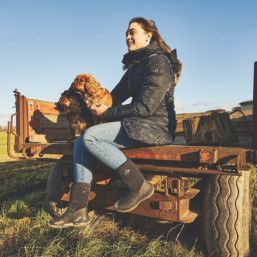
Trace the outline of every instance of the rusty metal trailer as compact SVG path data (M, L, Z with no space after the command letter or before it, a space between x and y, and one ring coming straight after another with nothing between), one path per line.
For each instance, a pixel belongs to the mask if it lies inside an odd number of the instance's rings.
M249 169L251 165L256 163L257 157L257 61L254 66L253 113L234 112L230 115L239 139L238 145L224 146L190 146L185 144L182 122L186 117L200 116L202 113L182 114L177 114L178 126L176 131L177 139L173 145L123 149L124 154L133 160L144 174L154 183L154 176L158 175L159 179L155 186L155 194L149 199L141 203L132 213L163 220L187 223L193 222L199 214L202 219L204 237L208 253L214 256L247 256L249 249L249 232L251 217L250 182L250 174ZM69 125L64 115L57 111L54 103L25 97L15 90L16 110L8 123L7 142L8 153L11 158L20 159L53 161L57 162L50 174L47 184L47 197L51 212L55 217L61 214L66 210L69 199L69 189L72 182L72 143L74 139L71 133ZM95 161L94 185L90 194L90 206L96 208L103 208L114 211L113 204L118 198L123 188L117 185L115 174L99 163ZM193 208L191 203L200 193L204 199ZM192 177L201 181L192 187L189 181ZM12 137L14 137L14 149L12 143Z

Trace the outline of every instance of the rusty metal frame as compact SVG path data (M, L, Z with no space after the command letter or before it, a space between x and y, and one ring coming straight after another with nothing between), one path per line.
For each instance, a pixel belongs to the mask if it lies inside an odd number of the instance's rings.
M18 159L22 158L20 156L16 154L16 155L12 153L11 148L11 137L12 135L16 137L17 137L17 135L14 131L13 126L13 119L16 115L16 113L15 113L11 115L11 118L9 122L8 120L7 133L7 153L10 158L14 159Z
M200 190L194 188L190 188L185 190L183 177L178 177L176 178L166 178L163 183L165 188L164 192L159 192L155 189L155 194L150 198L141 203L136 209L130 212L134 214L170 221L175 221L185 223L190 223L194 221L198 215L199 210L192 211L190 207L190 200L198 194ZM96 184L92 189L95 197L90 201L89 206L96 208L104 209L112 211L116 211L113 206L114 202L118 200L124 189L109 185L102 185ZM101 197L103 194L105 197Z
M58 158L43 158L44 152L43 152L45 148L51 147L51 145L55 145L56 144L51 144L31 143L22 143L23 133L18 129L19 130L21 134L19 135L14 131L13 120L16 115L17 117L17 114L15 113L11 115L10 121L8 121L7 132L7 153L10 158L18 160L35 160L53 162L57 162L57 161L70 163L72 161L61 160ZM36 149L33 154L37 154L40 156L38 157L29 156L27 150L34 149L32 148ZM16 137L15 138L15 145L14 150L15 148L15 153L13 153L11 140L12 142L12 136ZM19 149L19 151L16 150Z
M254 71L253 88L253 125L252 129L253 133L252 146L254 150L257 150L257 62L255 62L254 65Z

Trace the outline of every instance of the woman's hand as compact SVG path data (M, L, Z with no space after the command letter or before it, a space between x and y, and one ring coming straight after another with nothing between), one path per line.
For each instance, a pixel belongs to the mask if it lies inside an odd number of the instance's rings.
M94 102L91 106L89 103L86 103L88 108L92 111L92 113L96 115L97 116L101 117L105 115L104 114L109 107L103 104L95 104Z

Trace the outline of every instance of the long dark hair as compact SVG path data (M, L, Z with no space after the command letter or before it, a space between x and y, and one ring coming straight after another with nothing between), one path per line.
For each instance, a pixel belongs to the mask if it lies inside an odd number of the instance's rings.
M134 17L129 21L129 25L134 22L135 22L141 25L142 29L147 32L151 32L152 36L150 43L151 43L154 41L156 41L160 48L165 52L171 54L169 53L173 52L172 50L166 43L163 39L158 30L154 22L155 21L144 19L146 18L140 17ZM175 52L173 55L172 53L173 58L172 59L174 72L176 73L177 77L180 77L181 71L183 66L179 59L177 57Z

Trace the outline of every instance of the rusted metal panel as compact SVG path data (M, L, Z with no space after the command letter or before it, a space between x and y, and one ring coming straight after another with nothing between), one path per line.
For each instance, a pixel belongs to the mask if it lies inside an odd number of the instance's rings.
M188 209L189 203L189 199L179 199L173 195L166 196L165 194L156 192L151 198L144 201L134 210L131 213L148 217L156 218L169 221L177 221L187 223L193 222L197 215L197 214ZM104 186L96 185L92 190L96 193L96 197L90 202L90 206L114 211L113 205L120 197L122 193L124 193L122 189L116 187ZM178 214L178 204L182 201L180 212ZM188 202L188 204L184 204L183 202ZM170 204L167 203L170 202Z
M257 150L257 62L255 62L254 65L254 74L253 91L253 138L252 145L253 149Z
M159 201L159 209L162 210L168 210L177 209L177 203L175 200L174 202L170 201Z
M205 151L204 149L200 149L199 152L199 162L202 163L208 163L210 164L217 163L218 159L218 153L217 149L213 149L212 151Z
M232 147L219 147L197 146L187 146L171 145L166 146L158 146L152 147L136 148L124 149L123 151L129 158L138 159L166 160L177 161L194 162L198 163L201 159L202 164L206 159L206 163L210 163L210 158L205 159L200 157L200 150L205 153L205 155L213 156L213 161L217 161L212 163L220 163L227 162L236 163L236 157L240 156L240 164L246 164L248 160L246 159L247 153L252 150L248 149Z
M65 116L66 115L61 115L45 114L39 111L39 110L35 110L37 111L34 111L32 116L30 116L29 125L39 133L41 133L44 128L61 129L65 129L70 128L69 124Z
M71 131L69 123L67 120L65 115L60 113L55 107L55 104L51 102L31 99L28 99L28 112L29 134L29 142L38 142L45 143L49 142L49 143L57 141L71 141L74 137Z
M33 130L30 131L30 135L29 140L31 142L33 142L50 143L58 141L69 141L73 140L73 136L71 134L70 129L64 129L58 128L60 129L50 128L44 128L39 132L41 133L37 133Z
M52 114L57 115L61 113L56 109L56 106L54 102L45 101L34 99L28 98L28 102L29 110L33 112L33 111L38 110L45 114Z

